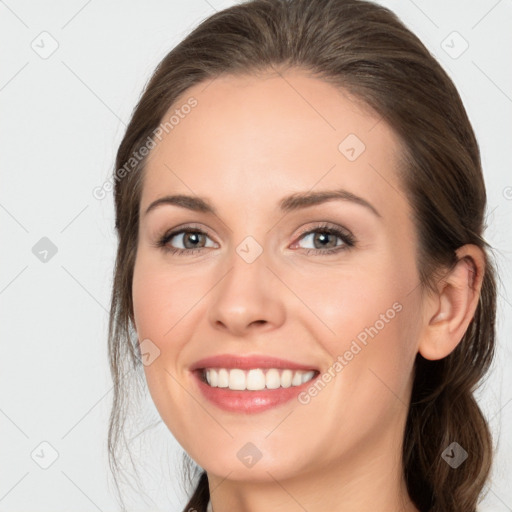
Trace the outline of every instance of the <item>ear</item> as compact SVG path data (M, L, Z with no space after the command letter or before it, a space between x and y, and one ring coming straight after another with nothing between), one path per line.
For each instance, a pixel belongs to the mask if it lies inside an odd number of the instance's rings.
M456 251L457 263L437 284L437 293L428 295L425 305L425 322L418 349L420 354L425 358L431 360L442 359L451 353L461 341L473 317L478 304L485 268L485 256L483 250L475 245L469 244L461 247Z

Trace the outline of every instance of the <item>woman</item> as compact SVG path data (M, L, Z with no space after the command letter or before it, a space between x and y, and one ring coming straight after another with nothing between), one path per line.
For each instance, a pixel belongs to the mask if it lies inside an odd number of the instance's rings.
M417 38L386 8L358 0L254 0L217 13L203 22L164 58L151 78L135 110L117 154L115 180L116 227L119 239L112 298L109 344L115 395L108 438L115 471L125 412L125 372L141 368L160 417L196 465L199 478L186 510L285 510L474 512L491 466L492 444L488 426L472 394L493 357L496 295L493 269L482 234L486 197L477 142L459 95L450 79Z

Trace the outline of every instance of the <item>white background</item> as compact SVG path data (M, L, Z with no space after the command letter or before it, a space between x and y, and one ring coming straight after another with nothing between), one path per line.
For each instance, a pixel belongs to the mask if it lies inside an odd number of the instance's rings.
M163 56L205 17L236 2L155 0L147 1L82 0L42 2L0 0L0 29L2 64L0 68L1 150L0 226L1 230L0 297L2 318L0 324L0 511L118 511L109 475L106 452L107 422L112 395L107 356L106 331L115 243L112 197L99 201L91 193L111 175L116 150L144 84ZM458 87L480 144L489 200L487 240L494 246L501 277L498 330L498 353L492 374L477 395L495 434L497 456L489 491L480 511L504 512L512 510L511 463L512 454L511 293L512 146L512 3L508 0L456 1L392 0L380 2L395 11L440 61ZM149 499L127 490L131 510L181 510L186 501L175 474L175 461L181 460L181 450L160 420L150 401L143 421L157 426L139 437L134 447ZM42 237L50 238L58 252L44 264L31 250ZM53 39L59 46L49 58L42 59L31 45L51 49ZM50 462L54 449L59 457L45 470L35 462ZM470 45L464 53L453 59L464 43L454 30Z

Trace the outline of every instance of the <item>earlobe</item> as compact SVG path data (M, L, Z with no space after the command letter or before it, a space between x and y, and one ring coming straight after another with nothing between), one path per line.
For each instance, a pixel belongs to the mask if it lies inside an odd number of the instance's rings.
M485 255L480 247L469 244L457 249L457 264L438 282L437 294L426 299L426 310L425 323L418 349L423 357L430 360L442 359L451 353L461 341L475 313L478 304L485 266Z

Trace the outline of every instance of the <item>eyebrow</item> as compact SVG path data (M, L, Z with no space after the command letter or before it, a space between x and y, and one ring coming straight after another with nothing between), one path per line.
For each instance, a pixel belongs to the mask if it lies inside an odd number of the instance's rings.
M378 217L382 217L375 207L366 200L344 189L338 189L336 190L327 190L323 191L295 193L285 197L279 201L279 208L281 212L285 213L320 204L333 200L340 200L352 202L365 207ZM177 195L170 195L162 197L152 202L146 210L144 215L146 215L152 210L162 205L173 205L199 212L217 215L217 211L208 199L195 196L191 196L181 194Z

